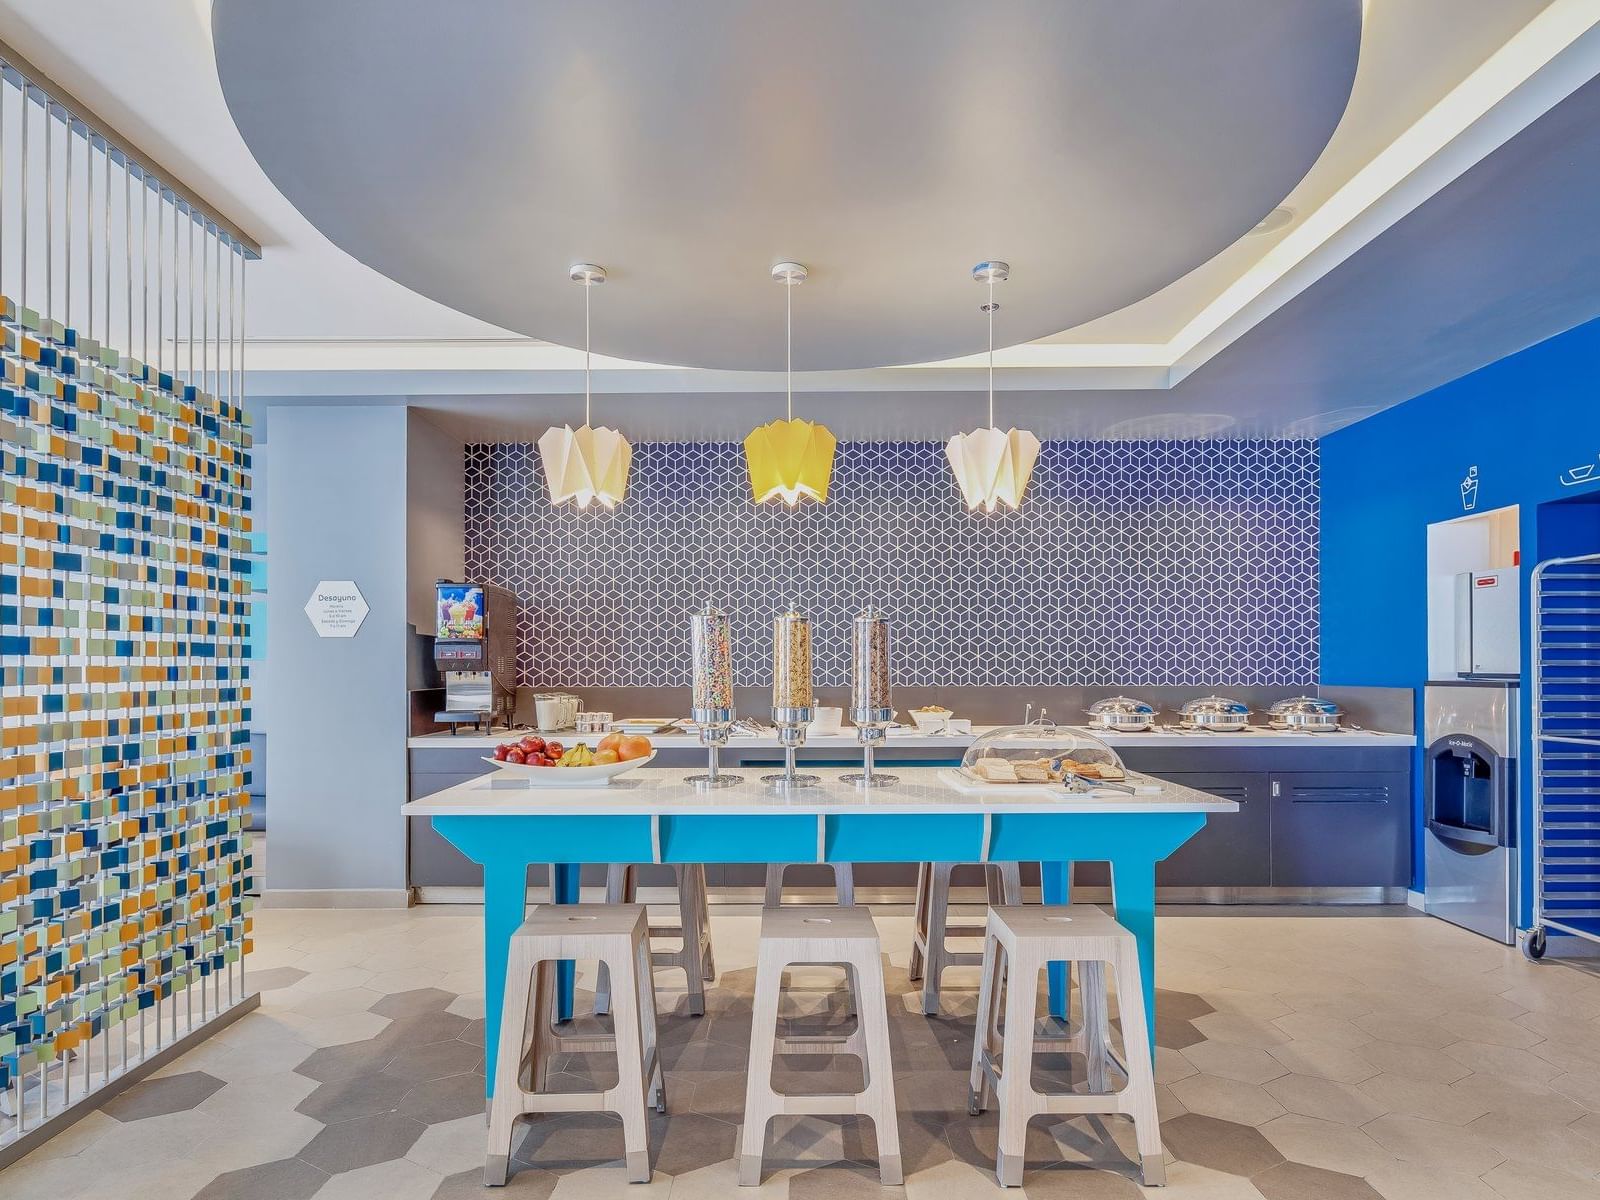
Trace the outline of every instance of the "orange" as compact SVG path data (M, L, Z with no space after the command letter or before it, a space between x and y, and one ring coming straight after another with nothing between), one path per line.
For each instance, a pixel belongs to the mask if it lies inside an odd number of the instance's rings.
M615 749L598 749L593 756L593 765L611 765L620 761L619 755Z
M653 748L649 738L643 735L619 735L619 741L614 748L622 761L627 761L648 756Z

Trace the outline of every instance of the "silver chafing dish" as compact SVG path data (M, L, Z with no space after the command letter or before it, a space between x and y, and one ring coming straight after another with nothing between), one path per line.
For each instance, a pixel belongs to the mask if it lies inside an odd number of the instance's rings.
M1086 710L1090 727L1103 730L1126 732L1138 732L1150 729L1155 722L1156 708L1145 702L1131 697L1117 696L1098 700Z
M1278 702L1271 706L1269 713L1269 726L1274 729L1319 732L1339 731L1342 711L1336 704L1316 697L1304 696Z
M1180 708L1181 727L1218 732L1235 732L1249 728L1251 711L1246 705L1239 701L1219 696L1210 696L1189 701Z

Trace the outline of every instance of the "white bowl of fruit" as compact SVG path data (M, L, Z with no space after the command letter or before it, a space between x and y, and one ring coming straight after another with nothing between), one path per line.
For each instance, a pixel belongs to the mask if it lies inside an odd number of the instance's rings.
M496 746L493 757L483 759L500 771L536 786L563 787L607 784L617 776L648 763L655 757L655 751L647 736L632 734L612 733L604 736L593 749L583 741L567 746L557 740L531 735Z

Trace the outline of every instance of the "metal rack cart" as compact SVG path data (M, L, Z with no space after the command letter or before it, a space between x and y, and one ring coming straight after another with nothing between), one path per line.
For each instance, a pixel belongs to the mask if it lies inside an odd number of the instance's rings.
M1545 953L1547 931L1600 941L1600 554L1543 561L1534 570L1530 586L1533 633L1532 728L1535 883L1533 924L1522 946L1527 957L1539 960Z

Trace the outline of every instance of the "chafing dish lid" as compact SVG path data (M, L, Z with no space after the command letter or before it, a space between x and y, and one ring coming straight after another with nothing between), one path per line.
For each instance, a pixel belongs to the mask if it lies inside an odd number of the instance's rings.
M1117 696L1099 700L1091 705L1087 711L1090 716L1105 714L1153 716L1156 711L1152 705L1134 698L1123 696Z
M1225 715L1243 717L1248 717L1251 711L1243 702L1219 696L1211 696L1196 699L1185 703L1180 710L1182 716L1205 715Z
M1337 704L1317 697L1305 696L1280 701L1272 705L1269 712L1272 717L1279 717L1293 715L1315 715L1336 717L1342 715L1342 711Z

